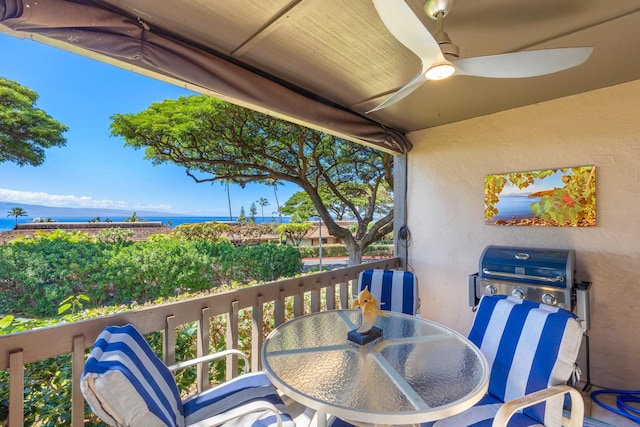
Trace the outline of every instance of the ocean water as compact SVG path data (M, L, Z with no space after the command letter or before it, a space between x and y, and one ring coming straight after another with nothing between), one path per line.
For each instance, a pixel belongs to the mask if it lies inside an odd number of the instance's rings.
M529 197L526 195L511 195L509 196L501 196L499 201L495 206L498 210L498 214L490 220L491 222L499 220L509 220L531 218L535 217L530 207L534 203L539 202L541 198L537 197Z
M224 217L220 216L214 217L187 216L183 217L152 217L140 216L144 221L158 221L172 228L182 224L188 224L208 222L212 221L225 222L229 222L229 217ZM16 223L15 217L10 217L6 218L0 218L0 232L12 230ZM57 222L87 222L96 217L50 217ZM129 216L109 216L108 218L114 222L120 222L125 220ZM18 217L18 224L29 223L33 221L33 217ZM278 218L273 219L265 216L265 222L279 222ZM262 223L262 216L256 216L255 223ZM282 217L282 223L289 223L289 217ZM105 221L106 217L100 217L101 221ZM237 221L237 217L233 217L233 221Z

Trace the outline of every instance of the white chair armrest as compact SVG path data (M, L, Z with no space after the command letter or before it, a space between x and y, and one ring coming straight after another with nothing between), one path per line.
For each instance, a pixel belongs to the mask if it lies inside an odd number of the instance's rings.
M550 399L556 397L569 393L571 400L571 410L570 419L563 418L563 425L567 427L581 427L584 419L584 402L579 391L567 385L557 385L527 395L504 403L497 412L493 422L492 427L505 427L512 416L517 412L525 408Z
M247 374L249 367L249 361L247 356L239 350L235 349L230 349L219 352L214 353L200 357L192 359L169 366L168 365L168 369L173 372L179 369L198 364L208 362L212 360L219 359L225 357L229 355L237 355L241 357L245 362L244 364L243 373Z
M269 402L263 401L255 401L229 411L219 414L186 426L184 427L208 427L217 426L244 415L261 410L268 410L273 412L276 417L278 427L282 427L282 420L279 411L274 405Z

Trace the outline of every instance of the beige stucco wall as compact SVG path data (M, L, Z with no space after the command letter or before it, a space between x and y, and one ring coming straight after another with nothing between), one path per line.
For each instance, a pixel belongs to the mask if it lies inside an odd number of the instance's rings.
M411 235L408 263L419 276L423 316L437 320L463 333L467 332L473 315L467 304L466 276L477 271L480 252L489 244L535 247L575 248L577 261L577 280L592 281L591 298L592 328L590 332L591 362L591 382L602 387L640 389L640 80L630 83L410 134L415 147L408 155L408 225ZM483 178L487 174L595 164L597 175L597 226L588 228L493 226L484 224ZM580 357L583 370L585 348Z

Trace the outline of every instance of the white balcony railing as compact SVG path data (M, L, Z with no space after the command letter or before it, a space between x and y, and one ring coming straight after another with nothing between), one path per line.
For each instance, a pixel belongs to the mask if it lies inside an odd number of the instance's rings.
M84 400L79 389L79 381L85 360L85 350L92 346L97 336L106 326L132 323L144 334L156 331L163 331L163 357L166 364L174 364L176 359L176 329L181 325L197 321L197 357L208 353L210 341L208 326L212 317L223 315L227 316L226 344L228 348L238 348L238 315L240 310L252 308L251 347L251 370L260 370L260 351L266 332L262 322L265 304L274 303L274 322L276 326L285 321L285 304L288 298L293 300L293 317L325 309L348 308L353 297L353 285L361 271L370 268L390 269L399 267L400 261L397 257L350 267L278 281L168 304L123 313L8 335L0 336L0 370L9 370L9 426L14 427L24 425L24 404L25 364L71 353L72 361L72 393L71 412L72 426L78 427L84 424ZM228 377L238 371L236 357L228 357L226 373ZM203 390L208 375L204 372L198 372L198 387Z

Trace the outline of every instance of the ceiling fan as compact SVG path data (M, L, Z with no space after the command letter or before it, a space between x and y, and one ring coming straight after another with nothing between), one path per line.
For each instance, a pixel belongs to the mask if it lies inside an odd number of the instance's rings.
M494 78L518 78L538 76L558 72L581 64L586 61L593 49L592 47L562 48L526 51L470 58L459 58L459 47L453 44L447 33L443 31L443 19L449 12L455 0L427 0L423 8L429 17L437 21L437 31L435 36L428 31L404 0L372 0L382 21L394 37L419 57L422 62L422 69L413 79L379 105L366 113L377 111L401 100L429 80L441 80L454 75L464 75Z

